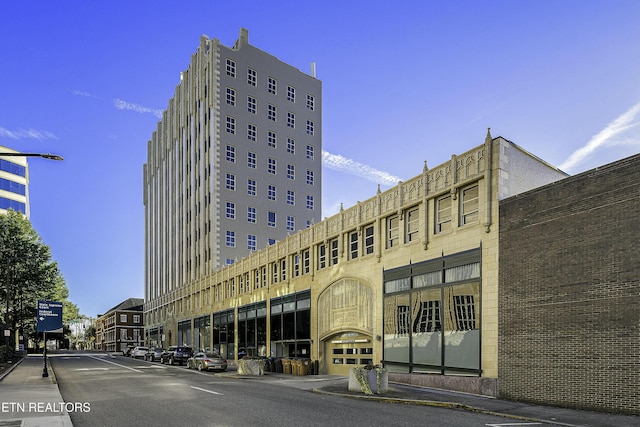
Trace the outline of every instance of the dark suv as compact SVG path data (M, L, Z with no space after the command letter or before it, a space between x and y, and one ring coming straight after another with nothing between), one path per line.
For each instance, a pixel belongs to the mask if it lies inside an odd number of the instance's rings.
M193 355L193 348L186 346L170 346L160 357L161 364L169 363L169 364L173 365L177 362L180 366L181 365L185 364L188 359Z

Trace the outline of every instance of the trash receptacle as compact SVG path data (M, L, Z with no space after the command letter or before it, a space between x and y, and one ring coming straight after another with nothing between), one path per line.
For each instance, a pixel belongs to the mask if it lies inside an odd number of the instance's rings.
M291 373L292 375L297 376L298 374L298 370L299 360L297 359L292 359L291 362Z
M292 374L292 370L291 366L292 364L292 360L285 358L282 359L283 373L286 374Z
M298 375L303 376L309 375L311 371L311 360L309 359L300 359L298 367Z

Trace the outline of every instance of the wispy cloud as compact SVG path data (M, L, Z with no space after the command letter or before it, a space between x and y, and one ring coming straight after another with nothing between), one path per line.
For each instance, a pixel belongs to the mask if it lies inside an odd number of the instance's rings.
M117 98L111 100L114 107L119 110L125 110L134 111L143 114L152 114L158 118L162 117L163 110L159 109L155 109L138 104L130 102ZM103 98L99 96L86 91L80 90L72 90L73 95L78 96L97 99L102 100Z
M636 131L640 124L640 103L638 103L630 109L618 117L610 123L601 131L592 137L586 145L575 151L559 166L560 169L568 171L574 168L578 165L590 155L600 148L623 145L640 145L640 132Z
M137 104L129 102L119 99L113 99L114 106L118 109L123 110L129 110L134 111L140 113L149 113L154 115L159 118L163 117L162 116L163 110L158 109L154 109Z
M322 155L323 165L331 169L357 176L378 184L388 186L396 185L401 178L383 171L378 170L372 167L344 157L338 154L333 154L323 150Z
M52 132L33 129L31 128L27 129L23 129L11 130L1 127L0 128L0 138L6 138L15 140L24 139L49 140L47 139L59 139Z
M72 90L73 95L93 98L101 100L102 98L98 96L85 91L78 90L74 90L73 92Z

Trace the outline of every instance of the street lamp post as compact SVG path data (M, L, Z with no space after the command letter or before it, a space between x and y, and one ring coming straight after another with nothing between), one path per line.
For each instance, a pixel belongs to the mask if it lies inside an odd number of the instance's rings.
M9 152L0 152L0 156L26 157L39 157L47 159L60 161L63 160L63 157L56 155L48 153L47 154L41 153L31 153Z

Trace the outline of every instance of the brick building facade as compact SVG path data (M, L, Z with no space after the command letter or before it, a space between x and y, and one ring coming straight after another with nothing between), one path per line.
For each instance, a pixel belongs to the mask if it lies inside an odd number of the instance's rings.
M617 410L640 414L640 368L639 364L640 344L640 235L640 155L636 155L500 201L499 214L499 395L504 398L594 410Z
M143 308L144 300L140 298L129 298L118 305L112 308L102 315L99 315L96 324L96 349L111 352L125 352L128 346L139 346L144 344L144 325Z

